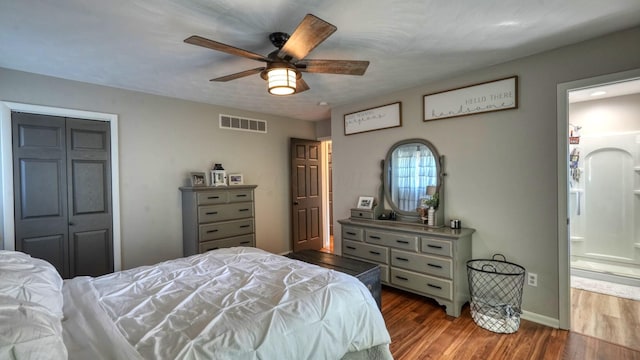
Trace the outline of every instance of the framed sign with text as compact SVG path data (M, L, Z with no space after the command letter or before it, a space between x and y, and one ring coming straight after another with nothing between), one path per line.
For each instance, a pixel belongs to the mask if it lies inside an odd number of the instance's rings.
M350 135L358 133L402 126L401 115L401 102L394 103L357 112L344 115L344 131L345 135Z
M464 116L480 113L514 109L518 108L518 95L517 91L518 83L518 76L511 77L492 81L426 95L424 95L424 121Z

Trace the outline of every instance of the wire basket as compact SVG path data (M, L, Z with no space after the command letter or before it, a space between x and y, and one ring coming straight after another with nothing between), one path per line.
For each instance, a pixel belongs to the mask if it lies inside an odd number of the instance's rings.
M521 266L507 261L504 255L496 254L490 259L476 259L467 261L467 272L471 297L470 309L473 320L478 326L497 333L513 333L518 330L520 321L522 297L525 273L525 269ZM501 256L503 260L496 259Z

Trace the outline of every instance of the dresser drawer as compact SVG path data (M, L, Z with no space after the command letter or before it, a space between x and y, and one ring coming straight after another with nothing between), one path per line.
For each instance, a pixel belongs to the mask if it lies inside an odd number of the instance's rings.
M409 235L399 234L387 232L371 230L365 230L365 241L369 243L386 246L389 246L417 252L418 250L418 237Z
M453 299L452 287L452 281L437 278L430 276L399 269L391 267L391 284L397 285L403 287L420 292L425 294L442 298L449 300Z
M199 225L199 240L200 242L245 234L250 234L254 232L254 219L244 219L242 220L229 221L227 222L211 223Z
M253 216L253 203L231 203L233 204L216 205L202 206L198 208L198 222L203 223L228 220L245 218Z
M451 279L453 278L453 269L452 260L449 258L445 258L413 253L392 249L391 252L391 265L427 274L441 277Z
M375 215L373 210L352 209L351 210L351 218L370 219L375 219Z
M236 246L255 247L254 234L244 235L236 237L219 240L215 240L204 242L199 243L199 254L204 252L221 248L236 247Z
M365 231L361 228L345 226L343 226L342 229L342 238L345 239L355 240L359 241L363 241L364 237L363 235Z
M227 202L228 196L227 191L217 191L213 192L205 192L197 194L197 205L203 205L222 204Z
M237 202L246 202L253 201L253 191L250 189L236 189L232 190L228 190L228 202L232 203Z
M453 256L452 249L452 243L446 240L442 240L426 237L421 237L421 252L445 256L451 257Z
M365 259L371 260L375 262L384 264L388 264L388 248L372 245L357 242L348 240L343 240L343 253L349 255L354 256Z

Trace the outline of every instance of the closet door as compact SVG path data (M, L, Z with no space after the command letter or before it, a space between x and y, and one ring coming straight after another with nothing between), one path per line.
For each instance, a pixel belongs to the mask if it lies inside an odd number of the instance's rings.
M105 122L74 119L67 119L66 123L67 163L67 180L68 208L70 277L81 275L99 276L113 271L111 192L111 180L109 123Z
M47 261L54 265L63 277L69 277L68 241L66 147L65 118L21 113L12 113L12 127L14 179L14 196L16 249Z
M65 278L83 275L97 276L113 271L112 213L111 208L111 179L109 123L105 122L65 118L34 114L12 113L15 201L16 249L51 262Z

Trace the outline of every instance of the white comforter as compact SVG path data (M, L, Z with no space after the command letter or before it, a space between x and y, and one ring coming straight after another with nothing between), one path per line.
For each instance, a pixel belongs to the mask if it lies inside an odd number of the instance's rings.
M379 310L366 287L354 277L269 253L255 248L230 248L161 263L155 266L137 268L96 278L80 277L64 282L64 339L71 359L137 359L292 359L391 358L388 348L390 338Z

